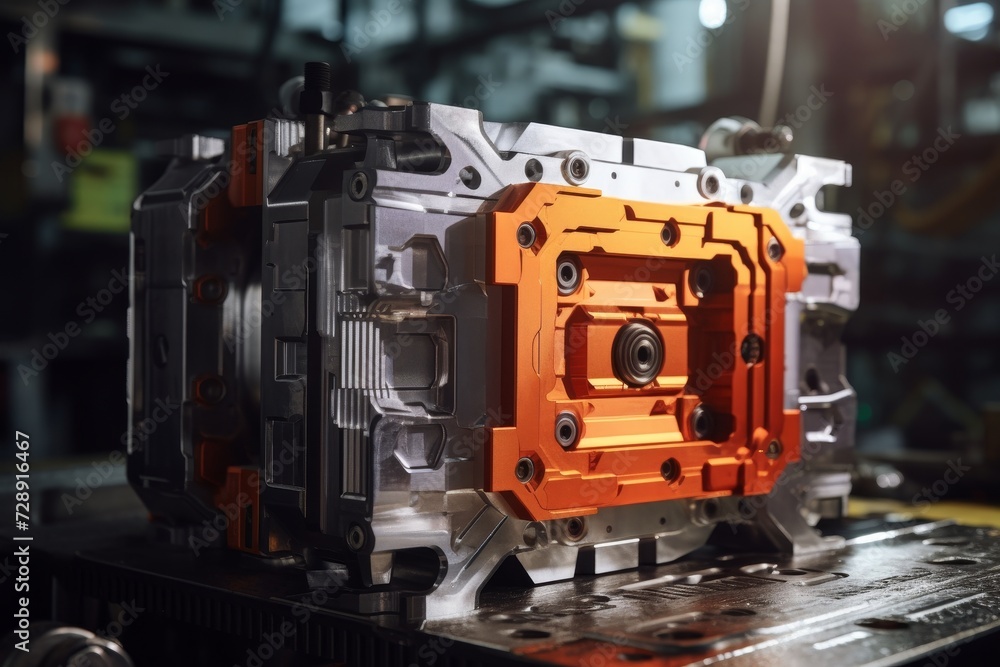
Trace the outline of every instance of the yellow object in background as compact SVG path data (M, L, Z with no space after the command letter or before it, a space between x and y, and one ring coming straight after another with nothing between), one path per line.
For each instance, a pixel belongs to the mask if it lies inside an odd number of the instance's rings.
M899 501L880 499L873 499L850 497L848 516L862 517L872 514L884 514L889 513L912 516L913 518L934 520L953 519L962 525L977 526L987 526L1000 528L1000 507L980 504L960 502L947 502L927 503L919 507Z
M63 215L63 222L66 228L75 230L97 232L127 233L130 226L131 207L137 192L137 167L135 158L130 151L106 149L94 149L72 172L68 179L70 205Z

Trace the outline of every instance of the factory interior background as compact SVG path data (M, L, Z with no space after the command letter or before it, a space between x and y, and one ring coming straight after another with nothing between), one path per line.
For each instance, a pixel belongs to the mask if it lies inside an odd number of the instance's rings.
M959 0L652 0L626 3L603 0L149 0L137 1L37 0L0 3L3 52L0 139L0 269L9 288L0 303L0 427L31 432L36 473L55 490L103 453L122 449L126 427L126 327L129 220L132 202L167 166L155 144L192 132L227 137L231 126L262 117L279 104L279 88L309 60L331 62L335 90L357 90L368 98L390 95L477 108L487 120L537 122L694 145L712 120L734 115L792 127L795 152L844 160L853 165L853 187L824 190L822 207L851 214L862 248L862 304L847 328L848 379L858 392L857 495L895 499L916 512L951 501L996 502L1000 456L1000 219L1000 36L996 3ZM118 468L82 512L135 512L139 506ZM941 497L928 489L950 462L959 462L962 478ZM42 521L71 519L55 491L40 509ZM8 437L0 449L13 453Z

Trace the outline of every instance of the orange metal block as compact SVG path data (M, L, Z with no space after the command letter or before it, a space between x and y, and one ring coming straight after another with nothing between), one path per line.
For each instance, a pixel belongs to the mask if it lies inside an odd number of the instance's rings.
M263 202L263 171L264 121L255 121L244 125L234 126L232 132L230 174L228 193L230 203L236 207L260 206Z
M662 205L610 199L593 190L540 184L511 186L487 221L487 282L502 287L513 317L503 325L509 341L499 382L513 403L514 423L490 428L486 489L503 493L525 518L540 520L593 513L599 508L672 499L767 493L785 466L799 456L798 411L783 411L784 310L786 293L799 290L805 274L804 249L775 211L750 207ZM663 361L646 384L622 379L613 360L621 327L637 322L659 342ZM579 436L565 449L556 439L557 417L567 411L576 418ZM560 294L556 268L568 260L579 271L579 284L568 294ZM699 404L713 416L714 429L699 439L691 418ZM524 484L515 473L521 458L532 459L534 475ZM533 226L534 243L526 249L517 229L526 222Z
M230 466L227 470L225 487L215 497L216 504L227 520L226 538L228 547L234 549L256 554L260 552L259 543L260 518L257 514L261 511L260 496L260 470L252 466Z

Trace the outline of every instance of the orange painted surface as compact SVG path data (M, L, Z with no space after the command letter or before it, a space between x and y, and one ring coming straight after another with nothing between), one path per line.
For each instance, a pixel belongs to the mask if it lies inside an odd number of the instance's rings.
M510 187L487 220L487 283L501 286L511 317L502 323L506 345L499 382L512 406L513 422L489 429L486 490L504 493L523 517L539 520L595 513L599 508L673 499L767 493L788 462L799 459L799 411L783 411L784 319L786 293L799 290L805 274L804 249L774 210L737 206L711 205L664 205L624 201L601 196L597 190L526 183ZM622 326L636 320L652 327L663 346L663 363L653 382L634 388L617 377L611 355L616 334ZM575 444L565 450L555 439L556 416L568 410L576 416L581 434ZM567 258L575 262L582 278L573 294L560 295L556 279L557 265ZM691 413L700 403L715 416L715 430L701 440L692 434ZM763 338L762 358L750 365L741 357L741 342L751 332ZM531 248L520 247L516 231L524 221L533 224L537 238ZM712 287L699 299L691 274L704 269L711 275ZM522 456L534 461L534 477L522 484L514 473ZM784 252L776 262L769 257L766 246L775 238ZM668 482L660 470L669 458L677 471ZM669 223L676 237L669 246L660 234ZM780 442L780 455L769 458L765 452L772 441Z
M264 130L264 121L255 121L244 125L234 126L232 131L230 179L228 189L229 202L235 207L261 206L263 202Z

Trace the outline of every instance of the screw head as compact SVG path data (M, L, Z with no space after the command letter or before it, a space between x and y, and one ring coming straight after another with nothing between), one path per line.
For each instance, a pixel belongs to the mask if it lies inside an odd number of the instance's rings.
M347 535L347 543L349 548L354 551L360 551L365 546L366 538L366 534L363 528L357 524L352 524L349 529Z
M745 363L752 365L758 363L763 359L764 353L764 341L759 335L752 333L746 336L743 340L740 348L741 356Z
M714 283L714 278L711 269L707 266L702 264L695 267L690 273L690 286L693 293L700 299L704 298L711 293Z
M519 482L523 483L527 483L534 477L535 467L531 458L527 457L520 458L515 467L515 475Z
M679 478L681 471L680 463L674 458L670 458L663 462L660 470L661 474L665 481L672 483Z
M778 458L781 454L783 450L783 447L779 440L773 439L768 444L765 451L765 454L768 458L773 460Z
M784 249L783 248L776 238L771 237L767 244L767 255L772 261L776 261L780 260L784 253Z
M556 272L558 289L561 295L569 295L576 291L579 285L580 279L580 270L575 261L566 257L558 262Z
M714 419L710 410L703 405L699 404L692 411L690 418L690 425L692 433L696 439L701 440L707 439L711 435L714 424Z
M581 185L589 178L590 161L586 154L580 151L574 151L565 158L562 169L565 178L571 185Z
M527 221L519 225L516 234L518 244L523 248L529 248L533 246L537 238L537 234L533 225Z
M364 172L358 171L353 174L349 184L349 195L352 200L359 201L363 199L368 194L369 182L368 175Z
M679 239L679 230L675 222L670 221L665 224L661 230L661 241L667 246L675 246Z
M586 533L586 525L585 520L579 517L573 517L565 521L564 528L564 532L567 538L571 541L577 541L583 538Z
M543 175L543 167L537 159L531 158L525 164L525 175L529 181L534 182L540 181Z
M715 200L722 194L726 180L725 174L716 167L710 166L702 169L698 175L696 183L700 195L706 199Z
M557 418L555 424L555 440L564 448L570 448L577 442L579 433L579 426L575 414L568 411L563 411Z

